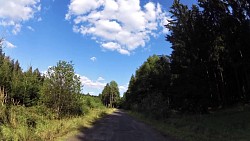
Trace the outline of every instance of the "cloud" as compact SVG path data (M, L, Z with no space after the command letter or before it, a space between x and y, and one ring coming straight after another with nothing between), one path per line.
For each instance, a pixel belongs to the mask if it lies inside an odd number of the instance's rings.
M24 22L29 20L33 18L35 13L40 11L41 9L40 0L0 0L0 6L1 4L0 13L0 25L3 26L8 26L12 27L12 33L16 35L19 31L20 32L22 26L20 25Z
M85 76L83 76L79 75L81 83L82 83L83 87L83 88L82 92L86 94L88 93L92 95L97 95L102 92L102 91L106 84L106 82L105 82L103 77L98 77L98 79L96 80L92 80Z
M48 76L48 70L54 66L48 66L47 70L41 71L41 75L46 76Z
M15 24L12 31L13 34L16 35L21 31L21 24Z
M107 83L103 77L98 77L98 79L96 80L92 80L85 76L78 75L80 78L80 80L83 86L83 89L84 93L90 93L92 95L97 95L102 92L102 91L106 85ZM127 91L128 85L127 83L126 85L122 85L118 86L119 90L121 95L123 95L123 93Z
M106 84L107 83L101 82L100 81L98 77L98 80L95 81L88 78L89 77L84 76L80 76L80 80L82 84L83 86L84 84L83 90L84 88L84 87L97 89L102 90Z
M121 46L117 43L113 42L109 42L107 43L103 43L101 46L106 49L114 51L115 50L117 50L121 48Z
M94 62L98 59L95 57L91 57L90 60L92 60Z
M101 77L98 77L97 81L104 81L105 79Z
M128 87L128 84L124 85L119 86L119 90L121 95L123 95L123 93L127 91Z
M66 15L65 14L65 19L73 22L73 31L85 35L89 35L99 43L103 50L117 51L121 54L130 55L133 51L139 47L144 47L147 42L153 37L157 37L157 35L168 32L168 30L163 26L167 24L169 18L165 11L163 11L159 3L149 2L144 5L145 6L140 6L140 0L76 0L72 0L68 6L68 11Z
M7 48L16 48L16 46L11 43L10 42L5 40L4 43Z
M113 51L117 51L121 54L128 55L130 55L130 52L127 50L122 48L120 44L113 42L109 42L105 43L102 43L101 46L102 48Z
M30 26L27 26L27 30L28 28L29 30L34 32L36 30Z

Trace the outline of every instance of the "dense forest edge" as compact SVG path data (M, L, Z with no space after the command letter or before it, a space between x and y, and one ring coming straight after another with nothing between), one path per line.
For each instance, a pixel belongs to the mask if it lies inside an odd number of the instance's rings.
M181 4L179 0L175 0L170 10L172 18L166 28L171 31L166 36L166 40L171 43L172 53L170 56L164 55L154 55L149 57L136 71L131 77L128 88L123 97L121 106L125 109L129 110L132 115L150 123L169 135L186 140L248 140L250 130L249 119L250 87L250 37L250 3L246 0L198 0L198 4L190 7L186 5Z
M170 11L171 19L166 27L170 32L166 36L166 40L171 43L172 55L152 55L141 65L131 77L127 90L121 98L117 84L114 80L107 84L99 96L85 95L81 93L81 85L79 76L74 71L74 66L72 62L60 61L54 66L49 68L44 75L37 69L30 68L24 72L19 63L4 54L3 39L0 40L0 140L54 140L76 130L79 125L91 126L91 122L115 110L111 108L121 108L127 110L129 114L153 126L165 134L181 140L189 141L198 140L216 140L220 141L233 140L248 140L250 131L250 54L250 2L246 0L198 0L198 4L191 7L181 4L179 0L175 0Z
M250 70L250 44L249 40L250 34L250 10L249 1L243 0L236 1L218 0L198 0L199 5L194 5L190 8L180 3L179 0L175 0L170 11L172 18L166 26L170 31L166 38L172 45L173 50L171 56L161 55L154 55L148 58L136 71L131 77L127 91L124 95L124 108L130 109L154 116L156 118L167 118L172 111L184 113L189 113L204 114L214 110L225 108L239 104L249 104L250 100L250 78L249 74Z

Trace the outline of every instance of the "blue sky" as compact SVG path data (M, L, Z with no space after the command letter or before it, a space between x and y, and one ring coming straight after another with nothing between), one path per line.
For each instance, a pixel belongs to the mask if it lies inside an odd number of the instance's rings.
M0 0L0 36L5 37L5 53L14 59L18 59L24 70L31 66L45 72L49 66L54 66L60 60L73 61L76 73L80 75L83 86L83 92L98 95L106 84L112 80L114 80L118 83L121 93L126 91L129 80L131 76L136 70L150 55L157 54L171 54L170 44L165 41L165 35L169 32L162 26L166 23L170 16L168 12L173 0L166 0L164 1L158 0L90 0L25 0L21 1L17 0ZM194 0L182 0L181 2L190 5L197 2Z

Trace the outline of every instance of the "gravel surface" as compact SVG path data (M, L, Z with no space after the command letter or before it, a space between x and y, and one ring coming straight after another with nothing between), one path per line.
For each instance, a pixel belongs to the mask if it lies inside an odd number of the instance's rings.
M110 115L108 115L96 122L92 128L85 128L79 129L80 131L81 132L77 135L68 139L68 141L172 141L155 130L148 126L143 123L140 122L131 117L124 112L120 110L117 110L117 111Z

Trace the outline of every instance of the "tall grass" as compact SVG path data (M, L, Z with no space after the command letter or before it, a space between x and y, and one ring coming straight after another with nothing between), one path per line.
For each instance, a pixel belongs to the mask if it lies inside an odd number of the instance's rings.
M250 106L237 106L237 107L225 110L219 111L206 115L174 115L167 119L163 120L155 120L151 118L146 117L140 113L134 112L129 111L128 113L133 116L143 121L157 129L168 136L170 136L180 140L187 141L250 141Z
M0 140L9 141L42 141L46 140L47 141L60 139L64 139L69 136L77 133L79 127L91 127L94 121L100 118L104 115L112 112L115 109L109 109L102 105L98 97L84 96L82 98L82 107L84 111L84 114L80 116L71 116L69 115L61 119L57 119L56 113L55 115L51 110L44 106L25 107L17 105L15 106L8 106L0 102Z
M7 109L5 105L3 108L2 106L0 111L5 111L6 114L1 114L2 119L6 119L5 121L1 123L0 128L1 140L28 140L40 140L40 137L35 134L34 135L34 131L37 129L37 125L44 123L45 123L46 120L52 119L53 114L49 112L49 110L44 107L38 107L26 108L22 106L12 106Z
M76 133L79 127L91 127L93 122L101 117L106 114L111 113L114 109L102 108L96 108L91 110L86 114L81 116L73 117L69 117L61 119L54 119L55 115L48 110L44 111L45 107L38 107L26 108L22 106L12 106L11 109L11 122L0 123L0 140L15 141L20 141L49 140L55 140L64 136L68 136ZM0 111L4 110L2 106Z

